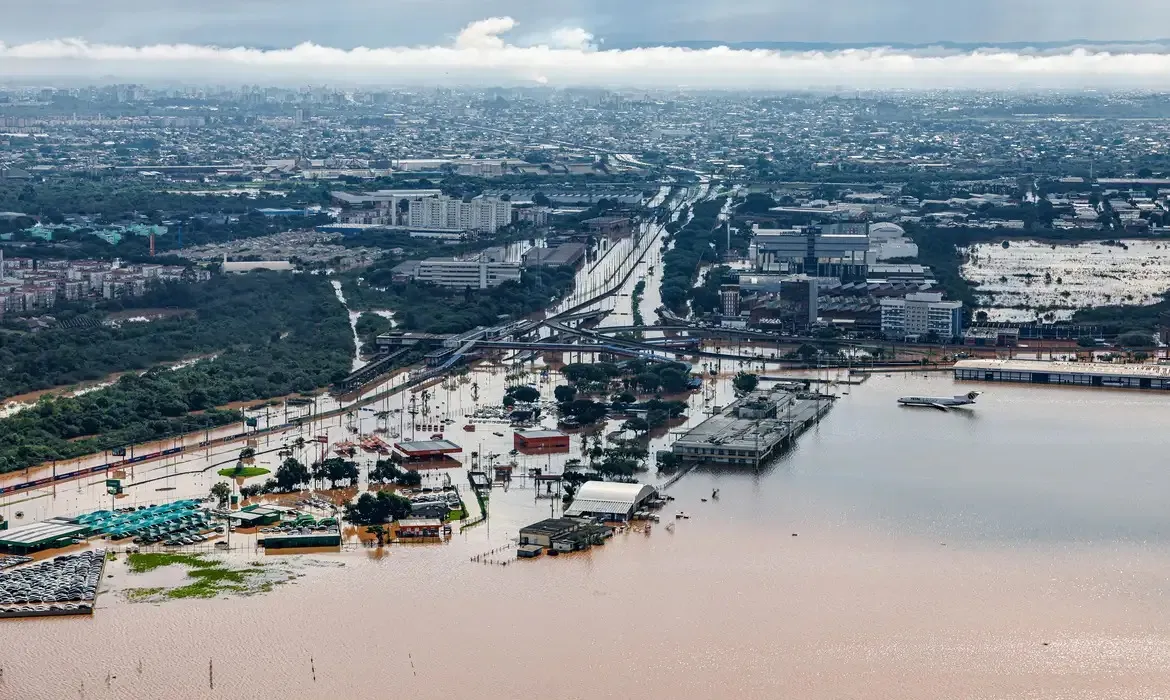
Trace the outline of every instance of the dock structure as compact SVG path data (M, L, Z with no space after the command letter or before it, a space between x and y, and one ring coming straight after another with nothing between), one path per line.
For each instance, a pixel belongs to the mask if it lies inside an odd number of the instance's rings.
M957 361L953 367L953 377L958 380L1115 388L1170 390L1170 366L1149 364L1110 364L1106 363L976 359Z
M752 392L692 429L674 443L671 451L685 464L719 464L756 467L770 459L829 410L835 397L801 391L790 386Z

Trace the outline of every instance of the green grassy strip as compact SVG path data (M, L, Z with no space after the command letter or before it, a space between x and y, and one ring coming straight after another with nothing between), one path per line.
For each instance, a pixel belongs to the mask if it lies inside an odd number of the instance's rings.
M217 473L221 476L229 478L249 478L269 474L271 470L260 467L245 467L238 470L233 467L220 469Z

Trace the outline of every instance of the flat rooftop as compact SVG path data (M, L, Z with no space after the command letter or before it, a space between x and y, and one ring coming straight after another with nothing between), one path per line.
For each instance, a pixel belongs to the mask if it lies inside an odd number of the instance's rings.
M971 359L958 361L954 365L954 370L975 370L1025 372L1059 374L1077 374L1107 377L1130 377L1170 379L1170 365L1142 364L1123 364L1022 360Z
M258 512L254 510L242 510L240 511L232 512L228 517L231 519L239 520L243 523L248 523L260 520L271 515L271 513L265 512Z
M264 541L297 542L295 541L314 541L326 538L337 538L339 543L341 535L340 530L330 530L305 533L265 533L260 539Z
M567 437L568 434L558 430L553 430L524 430L516 431L516 435L526 439L545 439Z
M62 519L53 519L45 521L17 527L4 531L0 531L0 545L17 546L30 546L80 534L86 532L88 528L84 525Z
M554 535L579 528L582 524L580 521L569 518L555 518L544 520L522 528L521 533L531 534Z
M461 452L462 448L453 442L446 440L427 440L423 441L415 441L395 443L394 447L402 452L407 454L418 453L448 453Z
M437 528L443 526L443 521L439 519L427 518L408 518L400 519L397 523L398 527L420 527Z
M789 424L798 425L816 417L818 403L829 402L831 398L819 402L815 399L800 398L787 392L777 392L771 401L777 401L777 414L775 418L759 419L737 417L737 411L739 407L756 400L762 392L758 391L735 402L716 415L691 429L674 443L678 446L693 448L717 448L748 452L767 452L774 443L785 438L791 429Z

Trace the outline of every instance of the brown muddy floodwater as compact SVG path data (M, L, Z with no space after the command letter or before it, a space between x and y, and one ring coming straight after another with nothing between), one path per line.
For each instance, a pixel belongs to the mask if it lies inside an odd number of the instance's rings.
M630 531L585 554L515 562L507 549L484 558L509 565L476 563L471 558L506 546L521 526L557 511L521 486L492 492L489 520L441 545L409 545L280 558L301 577L258 596L149 603L129 603L116 590L138 584L116 566L92 618L7 621L0 625L0 697L30 700L73 698L611 698L1156 698L1170 689L1170 471L1165 466L1170 396L1134 392L989 385L973 412L900 409L893 402L901 395L948 395L971 389L946 377L894 376L851 388L824 422L774 465L755 472L695 471L670 489L677 500L649 535ZM263 555L232 553L241 565ZM692 518L674 521L672 510L685 510Z

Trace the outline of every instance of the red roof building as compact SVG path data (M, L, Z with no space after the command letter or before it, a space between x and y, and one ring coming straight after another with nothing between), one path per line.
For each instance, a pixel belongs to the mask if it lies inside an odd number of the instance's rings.
M558 430L525 430L514 432L514 448L523 452L564 452L570 450L570 435Z

